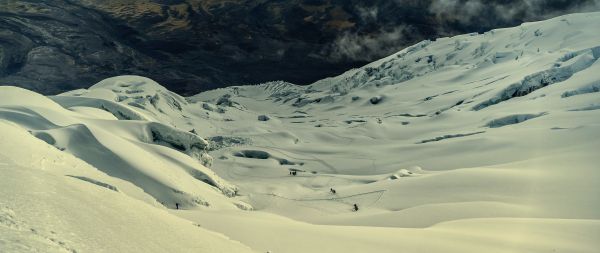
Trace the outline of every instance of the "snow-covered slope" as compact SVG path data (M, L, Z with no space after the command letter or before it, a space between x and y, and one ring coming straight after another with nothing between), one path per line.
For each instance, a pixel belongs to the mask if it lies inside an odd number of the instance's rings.
M0 180L0 252L188 252L252 252L249 248L215 233L209 231L192 222L173 216L163 209L147 204L151 200L138 186L105 173L72 155L61 151L34 137L21 127L12 123L2 120L0 124ZM139 197L142 201L136 200L130 196Z
M196 243L231 252L243 251L242 246L222 238L214 239L205 229L217 231L260 252L540 252L595 252L600 246L600 213L598 157L600 124L600 13L583 13L493 31L425 41L362 68L303 87L283 82L218 89L184 99L143 76L112 77L84 90L78 90L47 98L15 87L0 87L0 164L1 172L0 247L43 249L48 244L60 250L94 251L98 244L114 241L102 235L114 230L139 235L133 238L136 249L187 253ZM51 209L49 221L41 222L36 212L26 211L28 202L38 210ZM99 219L109 220L98 232L87 230L82 224L95 224ZM149 236L158 236L162 240L146 246L140 242ZM118 230L123 220L131 220L128 230ZM96 207L99 213L94 218L83 215ZM110 249L131 249L118 241ZM83 202L87 209L70 210ZM147 226L169 228L157 232ZM54 236L52 227L63 229ZM65 234L71 230L82 237Z
M237 122L256 121L257 115L267 114L272 120L257 123L260 129L234 123L223 125L223 133L250 138L253 144L210 153L217 159L213 168L221 175L240 186L241 192L255 208L311 223L348 226L436 228L446 224L456 224L451 231L475 236L476 232L460 229L462 220L471 219L485 231L495 222L507 225L502 234L514 234L517 229L511 223L532 219L541 224L580 219L594 227L595 236L600 235L597 225L600 189L596 186L600 181L597 165L598 136L600 120L600 60L599 12L566 16L516 27L423 42L367 66L303 87L274 83L214 90L197 95L192 100L215 102L224 97L247 110L236 117ZM521 235L515 248L491 242L484 250L470 249L462 252L483 251L544 251L544 247L531 249L524 242L533 242L535 238ZM600 244L591 241L574 242L566 251L593 252ZM250 159L235 155L241 150L257 150L269 153L269 159ZM563 238L584 232L565 224L564 230L559 228L550 230ZM401 238L419 230L411 230L386 241L395 241L400 248L411 243ZM290 168L306 171L295 177L284 174ZM427 252L440 252L422 245L413 248ZM363 208L357 213L350 212L354 202ZM540 237L549 248L554 239ZM328 192L332 187L338 192L334 195ZM468 236L462 239L474 241L474 237ZM358 245L348 246L360 252ZM499 235L496 240L508 239Z

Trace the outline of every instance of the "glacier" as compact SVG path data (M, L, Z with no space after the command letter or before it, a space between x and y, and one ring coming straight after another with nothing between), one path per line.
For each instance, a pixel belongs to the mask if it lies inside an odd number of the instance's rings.
M188 97L179 96L147 77L117 75L92 86L48 97L24 89L7 86L0 87L0 247L5 252L453 252L597 252L600 232L600 178L598 149L600 145L600 94L597 87L600 81L600 13L581 13L475 34L427 40L360 68L303 87L280 81L212 90Z

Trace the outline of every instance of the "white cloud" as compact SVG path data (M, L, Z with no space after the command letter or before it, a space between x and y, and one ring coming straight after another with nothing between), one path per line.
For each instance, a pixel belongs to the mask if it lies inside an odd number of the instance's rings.
M403 38L405 33L409 31L409 26L397 26L390 30L381 30L377 32L363 35L348 32L344 33L338 37L328 50L329 51L328 55L330 61L348 60L361 61L370 61L385 55L391 54L398 50L400 45L405 44Z
M455 21L464 24L473 24L473 22L486 21L486 23L507 22L515 20L526 20L543 19L558 15L569 13L600 10L600 0L575 0L571 1L549 0L526 0L504 1L495 2L483 0L433 0L428 10L442 20L446 20Z

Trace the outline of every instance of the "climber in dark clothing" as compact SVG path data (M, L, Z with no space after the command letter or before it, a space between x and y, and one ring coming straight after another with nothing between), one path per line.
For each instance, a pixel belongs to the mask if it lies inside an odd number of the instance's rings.
M359 210L359 209L357 204L354 204L354 209L352 210L357 211Z

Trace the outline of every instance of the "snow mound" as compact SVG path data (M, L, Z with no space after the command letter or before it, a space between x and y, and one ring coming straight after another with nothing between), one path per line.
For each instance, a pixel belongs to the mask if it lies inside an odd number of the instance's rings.
M145 196L129 191L122 191L132 197L146 201L150 199L171 208L175 208L175 203L179 203L182 207L191 208L208 205L218 208L238 208L237 201L228 198L237 193L237 187L225 181L208 168L213 161L208 152L208 142L194 134L154 121L126 105L102 99L82 96L56 96L49 99L34 93L10 87L0 87L0 96L6 96L0 108L0 119L14 123L30 131L32 135L59 150L73 155L112 177L129 182L145 192ZM94 117L96 111L84 110L72 111L65 109L61 105L70 108L112 108L115 115L127 115L130 120L120 121ZM29 102L19 104L8 97L20 95L22 100ZM87 112L94 112L88 115L80 115ZM96 179L90 178L89 183ZM134 119L132 115L140 116Z
M0 93L0 106L5 107L15 106L24 107L38 107L56 110L64 110L61 106L53 102L48 98L44 96L39 94L22 88L11 86L2 86L2 93Z
M83 99L80 97L56 96L55 97L51 97L51 99L62 106L66 108L81 107L88 107L100 109L110 113L118 119L121 120L137 120L150 121L153 119L146 115L145 115L137 110L137 109L125 106L118 103L102 99L93 98L89 98Z
M64 93L52 98L66 107L79 106L86 106L98 108L108 111L115 115L118 119L133 120L159 121L173 123L171 118L177 115L183 117L185 106L188 104L186 99L168 90L159 84L149 78L138 76L118 76L105 79L99 82L86 90L78 90ZM73 101L77 101L78 105Z

